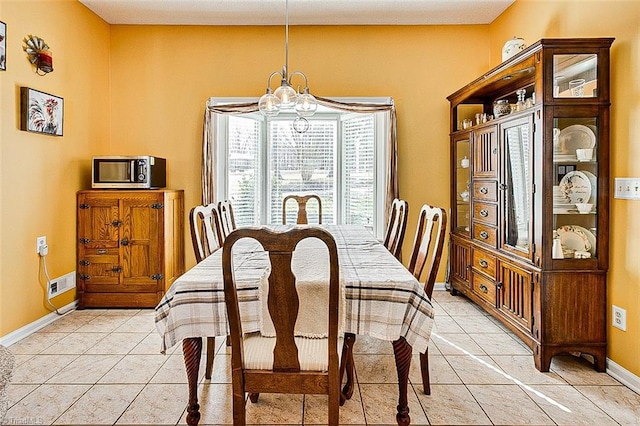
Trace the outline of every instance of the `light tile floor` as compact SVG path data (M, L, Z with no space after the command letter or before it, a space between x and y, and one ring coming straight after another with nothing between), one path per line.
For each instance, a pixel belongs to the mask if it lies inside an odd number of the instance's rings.
M414 355L410 374L409 405L413 425L496 424L640 425L640 396L604 373L597 373L585 360L571 356L554 358L550 373L540 373L534 368L531 351L511 333L462 297L453 297L442 291L434 292L436 323L430 348L432 395L422 394L418 357ZM159 354L160 338L154 327L154 310L84 310L73 312L8 348L16 355L17 366L9 390L9 410L2 424L85 425L185 425L186 379L180 344L164 355ZM355 346L355 360L358 385L352 398L340 409L341 424L362 425L395 425L397 382L393 354L390 343L359 336ZM326 396L315 396L262 394L257 404L248 403L247 415L249 424L326 424ZM231 424L230 355L221 338L218 347L212 380L200 379L199 393L203 425Z

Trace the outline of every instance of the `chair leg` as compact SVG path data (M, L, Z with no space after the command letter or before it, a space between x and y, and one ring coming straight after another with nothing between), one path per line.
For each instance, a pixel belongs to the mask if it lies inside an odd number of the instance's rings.
M205 378L210 380L211 378L213 366L215 347L215 337L208 337L206 347L207 351L206 362Z
M252 403L254 403L258 402L259 396L261 394L257 393L249 393L249 398Z
M428 354L428 347L425 353L420 353L420 363L424 394L429 395L431 394L430 385L429 369Z
M246 426L246 409L245 405L246 403L245 394L243 390L236 390L234 386L232 403L233 405L233 426Z
M339 426L339 414L341 402L341 392L331 391L330 390L328 400L328 425L333 426Z

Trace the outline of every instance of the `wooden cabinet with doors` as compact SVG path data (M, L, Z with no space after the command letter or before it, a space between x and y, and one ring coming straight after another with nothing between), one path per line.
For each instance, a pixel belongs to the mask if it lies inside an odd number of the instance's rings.
M536 368L548 372L552 356L563 353L590 355L597 370L604 371L606 356L606 275L608 267L609 111L610 106L609 75L611 37L591 39L542 39L449 96L451 107L451 198L452 212L450 262L451 292L465 295L502 322L532 348ZM494 108L499 100L510 105L510 112Z
M184 272L184 211L182 190L84 190L77 193L77 287L79 308L100 307L155 307L174 280Z

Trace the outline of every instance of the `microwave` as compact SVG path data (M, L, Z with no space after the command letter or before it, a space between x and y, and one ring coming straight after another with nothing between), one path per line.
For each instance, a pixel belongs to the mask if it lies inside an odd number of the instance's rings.
M92 188L101 189L149 189L164 188L166 185L166 159L152 156L97 156L92 158Z

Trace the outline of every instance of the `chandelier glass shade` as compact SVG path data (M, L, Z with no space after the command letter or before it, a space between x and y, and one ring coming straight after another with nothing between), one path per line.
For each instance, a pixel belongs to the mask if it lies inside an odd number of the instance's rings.
M295 110L300 117L308 117L313 115L317 109L317 101L314 96L310 94L306 75L300 71L295 71L288 75L288 0L286 0L285 35L285 64L283 67L282 72L278 71L272 72L268 79L266 93L259 100L258 105L260 112L266 116L277 116L281 110ZM294 89L291 82L293 77L297 75L304 79L304 87L302 91ZM273 92L271 88L271 81L277 74L281 79L281 85Z

